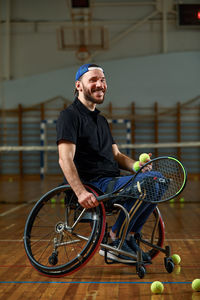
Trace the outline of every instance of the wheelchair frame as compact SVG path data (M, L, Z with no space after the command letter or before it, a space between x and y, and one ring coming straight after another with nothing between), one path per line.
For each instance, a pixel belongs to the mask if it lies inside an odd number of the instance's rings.
M41 197L32 209L27 219L24 232L24 247L29 260L33 267L43 274L52 277L59 277L68 275L80 269L92 258L99 248L99 246L105 249L105 262L108 264L115 263L107 258L107 250L130 257L135 262L130 264L136 266L136 272L141 279L146 275L146 263L142 259L142 250L138 251L136 256L128 252L123 251L121 248L125 238L129 223L129 215L125 208L120 204L115 203L113 207L124 211L126 218L126 226L119 247L115 248L108 244L108 227L106 223L108 224L109 215L105 209L104 203L100 202L99 206L92 209L86 210L80 206L74 193L69 185L64 185L53 189ZM159 209L156 207L151 217L153 220L151 226L152 231L146 239L142 234L137 234L136 239L138 244L150 248L149 253L152 259L160 252L165 253L164 264L168 273L172 272L174 268L174 264L171 258L171 253L169 245L163 248L164 236L164 224ZM97 196L102 193L90 186L86 185L87 190L93 193ZM150 222L148 218L147 225Z

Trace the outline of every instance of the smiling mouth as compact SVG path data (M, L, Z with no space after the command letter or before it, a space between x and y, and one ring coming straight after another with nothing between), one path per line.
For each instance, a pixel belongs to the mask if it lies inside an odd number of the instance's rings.
M104 95L105 92L102 90L96 90L92 92L98 95L99 94L100 95Z

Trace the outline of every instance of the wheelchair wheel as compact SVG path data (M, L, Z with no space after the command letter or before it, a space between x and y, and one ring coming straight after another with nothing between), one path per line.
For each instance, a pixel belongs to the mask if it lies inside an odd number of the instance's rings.
M165 234L164 227L164 223L162 219L162 217L158 208L156 207L152 214L150 215L148 219L144 225L140 234L141 234L142 238L143 239L153 245L161 247L163 246ZM119 211L115 212L109 213L111 212L107 212L106 221L107 219L107 232L109 232L113 224L115 223L118 216ZM141 249L145 252L148 252L152 259L156 257L160 251L156 249L141 242L140 245ZM105 237L106 242L109 242L107 237ZM109 234L106 235L109 236Z
M105 227L105 211L102 203L97 207L86 210L79 205L76 197L69 185L60 186L46 193L36 204L30 213L26 222L24 233L24 245L26 253L32 265L40 272L48 276L57 277L66 275L76 271L83 267L94 255L98 248L104 235ZM90 191L96 193L90 187L85 187Z

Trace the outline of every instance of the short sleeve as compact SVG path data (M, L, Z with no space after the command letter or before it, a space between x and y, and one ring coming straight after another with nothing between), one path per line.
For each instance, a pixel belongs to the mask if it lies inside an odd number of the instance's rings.
M75 144L77 143L78 123L78 118L76 114L73 110L67 109L61 112L57 121L56 129L57 133L57 145L60 140L64 140L69 141Z

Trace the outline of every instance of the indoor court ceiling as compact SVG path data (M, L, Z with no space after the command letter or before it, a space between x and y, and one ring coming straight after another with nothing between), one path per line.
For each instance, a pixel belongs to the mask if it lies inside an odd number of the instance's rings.
M89 60L96 61L104 61L173 52L190 51L199 51L200 47L200 42L197 36L200 26L179 26L179 4L200 4L200 1L190 0L191 1L161 0L144 0L139 1L133 0L126 1L112 0L29 0L0 0L1 14L1 22L2 42L1 57L2 63L5 69L9 69L9 64L12 65L12 71L10 76L14 78L26 75L37 73L33 66L29 65L29 70L25 69L31 55L33 57L32 61L38 61L37 72L44 72L65 67L76 65ZM3 77L9 79L9 73ZM24 64L24 70L19 69Z

